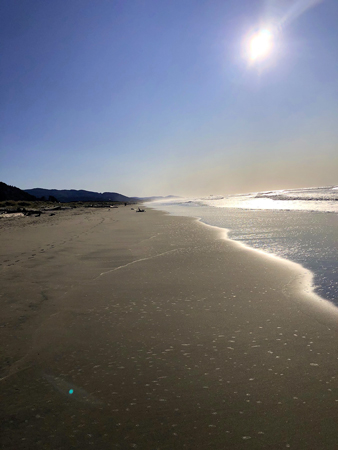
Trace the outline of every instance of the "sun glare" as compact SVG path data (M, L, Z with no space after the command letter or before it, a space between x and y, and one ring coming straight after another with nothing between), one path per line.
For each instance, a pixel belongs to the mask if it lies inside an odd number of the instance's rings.
M268 29L263 29L258 32L251 38L250 43L250 59L252 60L263 59L269 54L272 47L272 34Z

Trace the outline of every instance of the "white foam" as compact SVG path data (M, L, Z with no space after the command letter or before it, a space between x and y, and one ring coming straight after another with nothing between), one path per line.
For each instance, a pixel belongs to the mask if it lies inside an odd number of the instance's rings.
M274 190L248 193L244 194L229 195L224 197L221 195L215 195L191 198L184 197L176 198L172 198L156 201L157 204L175 205L179 204L184 205L203 205L220 208L233 208L263 210L291 210L306 211L329 212L338 213L338 187L329 186L327 187L317 187L283 190Z

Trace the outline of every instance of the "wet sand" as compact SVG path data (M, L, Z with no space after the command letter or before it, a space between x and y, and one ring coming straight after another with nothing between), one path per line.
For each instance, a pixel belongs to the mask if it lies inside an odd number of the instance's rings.
M130 449L336 449L338 440L337 340L338 320L334 311L301 290L305 275L302 271L223 239L219 231L188 218L168 216L158 211L136 213L128 207L111 209L59 211L54 217L0 219L1 325L1 448L6 449Z

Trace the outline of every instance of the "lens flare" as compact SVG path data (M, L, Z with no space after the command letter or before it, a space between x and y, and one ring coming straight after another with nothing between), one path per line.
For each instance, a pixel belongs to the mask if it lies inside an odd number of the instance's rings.
M251 38L250 43L250 59L253 60L262 59L266 57L270 53L272 46L272 32L266 29L263 29L258 32Z

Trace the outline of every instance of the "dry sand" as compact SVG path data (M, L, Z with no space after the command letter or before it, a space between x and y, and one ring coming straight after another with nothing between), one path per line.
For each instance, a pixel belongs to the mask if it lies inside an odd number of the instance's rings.
M128 207L115 209L78 209L58 212L54 217L0 219L1 321L1 449L213 449L338 449L337 333L338 317L325 304L300 291L304 271L222 239L219 230L207 227L189 218L173 217L154 210L137 214Z

